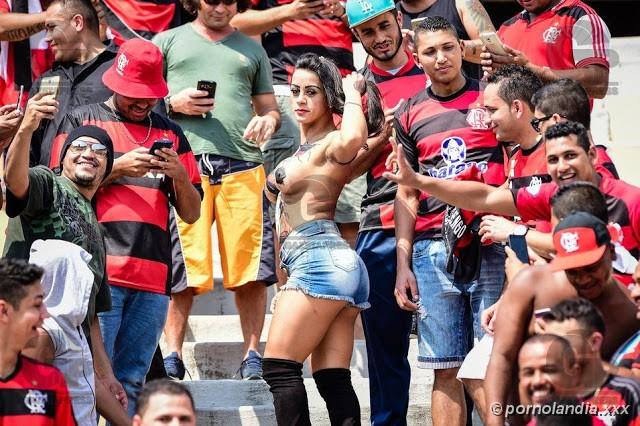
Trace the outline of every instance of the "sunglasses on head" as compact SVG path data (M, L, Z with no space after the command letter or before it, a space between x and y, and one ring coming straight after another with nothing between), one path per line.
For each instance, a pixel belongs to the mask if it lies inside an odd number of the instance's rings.
M102 157L106 157L108 150L106 146L102 144L98 143L94 143L88 142L81 140L76 140L71 143L69 149L76 154L82 153L89 147L91 151L92 151L98 156Z
M226 6L230 6L237 2L237 0L202 0L208 5L213 6L217 6L221 3L225 5Z

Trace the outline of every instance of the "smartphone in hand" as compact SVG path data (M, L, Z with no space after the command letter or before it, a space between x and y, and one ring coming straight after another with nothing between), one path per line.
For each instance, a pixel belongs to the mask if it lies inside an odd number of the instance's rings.
M197 90L200 90L205 91L209 94L205 97L210 98L214 100L217 86L217 83L214 81L200 80L197 84Z
M480 39L490 52L499 55L509 56L504 47L504 46L496 33L492 31L490 32L484 32L480 33Z
M51 76L49 77L45 77L41 79L40 85L38 93L44 93L48 95L52 95L56 97L58 93L60 84L60 76Z
M163 148L173 148L173 142L168 139L158 139L153 143L149 150L149 154L154 155L156 155L155 152Z
M508 240L508 244L510 248L514 251L518 259L522 262L527 265L529 264L529 258L527 245L525 235L509 235Z

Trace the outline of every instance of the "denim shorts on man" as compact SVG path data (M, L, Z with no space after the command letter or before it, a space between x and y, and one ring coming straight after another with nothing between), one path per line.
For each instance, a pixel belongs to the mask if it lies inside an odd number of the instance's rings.
M301 225L292 231L281 245L280 253L281 259L281 268L287 272L288 278L287 283L281 289L297 289L310 296L318 298L347 301L349 305L362 309L368 308L369 284L368 274L365 265L358 255L341 236L335 223L329 220L316 220Z
M413 261L413 268L424 311L418 322L419 367L431 369L443 369L459 367L474 344L474 337L479 340L483 334L480 324L481 312L496 302L501 294L504 282L504 264L505 258L504 249L499 243L482 247L480 276L477 280L462 284L454 281L452 274L446 272L447 256L443 239L427 239L414 242Z

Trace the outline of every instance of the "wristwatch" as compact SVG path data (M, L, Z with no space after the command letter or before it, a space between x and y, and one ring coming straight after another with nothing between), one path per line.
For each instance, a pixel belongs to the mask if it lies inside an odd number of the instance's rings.
M174 112L171 103L171 96L167 96L164 100L167 113L169 116L173 114Z
M522 224L516 224L512 232L512 235L524 236L528 233L529 229L526 225Z

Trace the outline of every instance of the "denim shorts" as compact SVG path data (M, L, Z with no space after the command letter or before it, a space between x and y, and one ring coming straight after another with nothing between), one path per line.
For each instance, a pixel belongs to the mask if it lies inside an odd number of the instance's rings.
M280 251L281 261L280 267L287 273L288 277L287 283L281 288L285 290L291 289L298 290L312 297L335 300L347 301L349 305L362 309L368 308L369 286L368 274L363 261L359 256L341 236L335 223L329 220L315 220L299 226L290 233L282 244Z
M480 276L478 280L463 284L455 282L452 275L446 272L446 255L444 242L440 239L428 239L415 242L413 253L413 267L424 312L418 321L418 366L422 368L442 369L459 367L474 344L474 337L479 340L483 334L480 324L480 316L482 311L497 301L502 291L505 279L504 270L505 253L503 246L496 244L482 247Z

